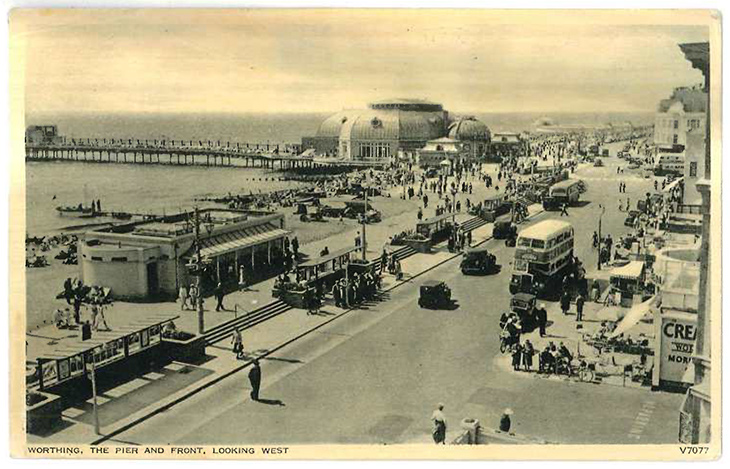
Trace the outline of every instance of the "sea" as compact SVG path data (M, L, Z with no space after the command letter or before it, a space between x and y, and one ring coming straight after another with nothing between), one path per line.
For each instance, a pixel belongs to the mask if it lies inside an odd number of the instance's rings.
M26 231L31 237L61 232L84 222L58 215L55 206L88 204L93 200L101 200L103 211L122 211L138 213L174 213L182 209L191 209L197 198L235 193L253 193L298 187L300 183L280 180L274 172L258 168L215 168L144 165L104 164L56 161L52 162L27 162L26 167ZM59 133L69 138L84 138L182 140L240 143L298 143L303 136L315 135L320 123L331 113L186 114L123 114L39 113L26 116L26 125L57 125ZM558 123L592 125L631 122L636 126L653 122L653 113L563 113L548 115ZM484 122L494 131L526 131L544 113L481 113L473 115Z

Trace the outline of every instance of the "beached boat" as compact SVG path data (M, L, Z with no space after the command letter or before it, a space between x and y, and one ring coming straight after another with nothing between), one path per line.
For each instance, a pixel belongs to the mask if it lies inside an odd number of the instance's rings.
M69 216L79 218L88 218L95 217L97 214L93 208L89 207L84 207L81 205L73 207L71 206L57 206L56 209L59 214L63 216Z

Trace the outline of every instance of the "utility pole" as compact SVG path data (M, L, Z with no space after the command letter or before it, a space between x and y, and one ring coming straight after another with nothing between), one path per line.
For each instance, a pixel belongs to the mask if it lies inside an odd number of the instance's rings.
M367 249L366 232L367 217L368 207L368 198L369 186L365 186L365 213L363 214L362 221L362 260L366 262L366 253Z
M92 350L91 353L92 358L91 363L91 368L90 375L92 387L93 401L93 407L94 429L96 435L101 435L98 411L97 392L96 380L95 371L95 357L96 355L94 350Z
M605 212L605 208L602 204L598 204L601 211L599 215L598 228L598 259L597 266L598 270L601 270L601 261L602 239L601 229L602 227L602 217Z
M200 218L199 209L196 205L194 215L195 238L196 254L196 261L195 265L197 277L198 294L196 298L197 303L198 321L198 333L202 335L205 331L204 320L204 314L202 294L202 278L203 274L202 269L202 264L200 244L201 241L200 236Z

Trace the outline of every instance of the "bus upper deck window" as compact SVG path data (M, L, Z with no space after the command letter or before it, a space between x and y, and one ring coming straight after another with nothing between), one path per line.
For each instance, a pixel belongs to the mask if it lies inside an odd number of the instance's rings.
M531 243L531 239L527 238L520 238L519 242L519 246L524 247L530 247Z
M545 247L545 243L543 240L539 240L535 239L534 241L533 239L532 246L533 248L544 249Z

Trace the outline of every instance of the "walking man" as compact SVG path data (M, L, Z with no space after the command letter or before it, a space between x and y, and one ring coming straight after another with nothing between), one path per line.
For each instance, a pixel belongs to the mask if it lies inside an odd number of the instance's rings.
M577 299L576 302L576 312L577 310L576 321L578 321L579 322L583 320L583 309L585 301L585 300L582 294L579 294Z
M537 316L539 327L539 331L540 337L545 337L546 333L547 318L547 314L546 307L544 303L542 303L537 311Z
M433 413L431 419L434 425L433 432L433 439L436 444L445 444L446 436L446 430L447 426L445 417L443 413L444 405L445 404L439 403L437 409Z
M563 315L567 315L567 313L570 307L570 296L568 292L566 291L565 290L560 300L561 305L561 309L563 313Z
M567 211L567 203L563 203L561 206L561 209L560 216L569 216L568 212Z
M233 352L238 360L239 359L242 358L244 349L243 344L242 337L240 329L235 329L232 336Z
M214 291L215 296L217 301L216 310L217 313L221 310L226 311L226 310L223 304L224 292L223 288L221 283L219 282L216 287Z
M188 292L187 288L185 284L181 284L179 290L179 299L181 304L180 308L182 309L180 310L188 310Z
M251 387L252 388L250 394L251 399L255 401L259 401L259 393L261 382L261 369L258 360L254 358L251 370L249 372L249 379Z

